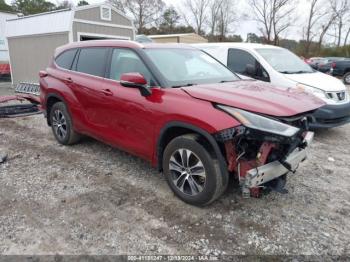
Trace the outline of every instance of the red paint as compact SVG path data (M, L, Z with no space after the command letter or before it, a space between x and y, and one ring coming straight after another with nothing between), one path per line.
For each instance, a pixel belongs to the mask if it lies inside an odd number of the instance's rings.
M121 76L120 80L123 81L140 85L146 85L147 83L146 79L139 73L126 73L122 75Z
M313 110L314 110L326 104L323 101L311 95L309 95L303 92L298 92L291 89L289 90L281 89L259 81L240 81L221 84L222 85L214 84L207 85L188 87L182 88L193 97L239 108L258 113L274 116L286 117Z
M275 115L275 116L299 114L316 108L324 104L318 100L309 96L304 96L280 90L273 90L260 82L240 81L232 83L211 85L197 85L192 88L167 88L155 87L151 88L152 94L148 96L141 96L139 89L121 86L120 82L112 80L57 68L52 61L50 65L46 70L42 71L40 80L41 92L40 97L43 109L47 109L47 100L49 95L55 95L65 102L73 119L74 127L77 132L88 135L146 159L150 161L155 165L157 161L156 155L157 149L157 144L161 131L168 123L176 121L194 126L212 134L222 130L240 125L238 121L226 113L215 108L212 102L217 102L261 113ZM181 48L181 45L150 45L144 46L137 43L125 41L88 41L71 44L60 48L55 53L59 53L69 48L92 46L121 47L137 49L167 47ZM124 80L141 80L134 75L125 76ZM192 48L187 46L182 48Z

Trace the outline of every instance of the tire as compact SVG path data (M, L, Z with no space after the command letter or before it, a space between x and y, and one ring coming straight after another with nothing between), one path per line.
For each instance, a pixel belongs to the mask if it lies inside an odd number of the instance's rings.
M56 102L52 107L50 111L50 121L53 133L56 139L60 144L65 145L71 145L76 143L80 140L81 136L76 132L74 131L73 126L72 120L70 115L68 112L66 105L62 102Z
M218 161L202 144L198 142L198 136L194 134L190 134L174 138L165 148L163 156L163 172L166 180L169 186L178 198L189 204L197 206L204 206L209 204L221 196L227 187L228 181L228 177L222 177L228 174L222 174L220 170ZM182 159L189 159L186 164Z
M344 75L343 80L346 85L350 85L350 72L348 72Z

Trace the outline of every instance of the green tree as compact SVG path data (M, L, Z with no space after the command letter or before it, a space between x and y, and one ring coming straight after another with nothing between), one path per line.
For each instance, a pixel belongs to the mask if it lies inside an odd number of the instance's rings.
M10 12L14 11L11 6L7 5L5 1L4 0L0 0L0 11Z
M243 42L243 40L241 36L242 35L227 35L229 36L225 37L225 41L230 42Z
M247 38L246 42L251 43L262 43L264 42L264 38L260 36L258 36L254 33L249 33L247 34Z
M72 2L68 0L64 0L62 1L58 4L58 5L56 9L58 10L63 9L69 9L73 7L74 6Z
M77 5L78 6L82 6L89 5L89 3L88 2L84 0L80 0Z
M17 12L23 13L25 15L29 15L34 14L51 11L56 9L56 5L52 3L44 0L13 0L12 5L13 9Z
M162 21L160 26L162 31L168 31L163 33L171 33L173 32L175 27L179 21L181 17L180 16L173 7L170 7L166 9L162 15L161 19Z

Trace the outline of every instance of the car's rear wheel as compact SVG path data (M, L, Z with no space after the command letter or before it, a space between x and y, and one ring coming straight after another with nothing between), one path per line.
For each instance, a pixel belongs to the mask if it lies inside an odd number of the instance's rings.
M227 186L228 179L225 179L221 173L217 159L213 155L207 148L197 141L199 137L191 134L178 137L172 140L165 149L163 156L163 172L168 184L174 193L183 201L196 206L203 206L209 204L218 198L223 193Z
M344 83L348 85L350 85L350 72L349 72L345 74L344 77Z
M56 102L52 107L50 111L50 121L52 128L53 133L55 137L58 142L64 145L70 145L76 143L80 140L80 135L76 132L74 131L73 127L72 120L68 112L66 105L62 102Z

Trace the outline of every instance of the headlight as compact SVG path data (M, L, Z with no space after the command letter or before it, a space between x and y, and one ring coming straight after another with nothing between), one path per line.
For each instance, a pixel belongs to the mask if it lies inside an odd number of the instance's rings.
M296 86L297 89L305 92L310 93L316 96L321 98L325 98L326 97L326 93L324 91L317 88L316 88L306 85L299 83L297 83Z
M258 130L276 134L289 137L295 135L299 130L298 128L273 120L269 118L265 117L252 113L242 110L227 106L221 105L216 105L221 109L234 117L242 123L246 127Z

